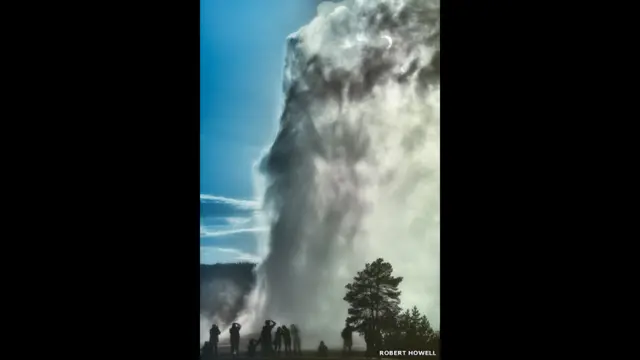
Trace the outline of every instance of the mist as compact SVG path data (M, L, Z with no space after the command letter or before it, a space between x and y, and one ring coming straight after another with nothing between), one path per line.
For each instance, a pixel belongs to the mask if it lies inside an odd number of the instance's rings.
M256 331L267 318L282 324L299 324L304 348L316 347L321 339L330 346L338 344L347 313L344 287L365 264L381 257L393 265L395 275L405 277L400 287L403 307L417 306L426 315L435 329L440 327L439 232L440 148L439 0L354 1L319 4L317 16L307 25L288 37L283 76L284 101L277 136L259 165L260 174L258 195L264 202L263 221L270 229L264 248L265 258L257 269L257 284L246 300L245 310L237 317L244 331Z
M204 265L200 264L200 342L203 343L208 340L209 330L214 323L222 327L229 326L238 315L243 308L247 305L246 298L255 286L255 276L254 271L255 265L251 263L225 263L227 264Z

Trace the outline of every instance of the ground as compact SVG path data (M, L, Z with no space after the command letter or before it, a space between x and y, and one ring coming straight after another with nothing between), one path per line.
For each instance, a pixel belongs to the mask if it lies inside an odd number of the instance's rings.
M348 358L344 357L343 358L341 349L329 349L329 353L327 357L319 357L316 350L303 350L301 356L288 356L283 353L270 358L274 360L284 359L299 360L322 359L339 359L344 360ZM229 360L233 359L230 353L230 346L227 344L219 344L218 350L219 358L221 360ZM364 349L359 349L352 352L352 356L348 357L350 359L357 360L364 359ZM240 352L240 356L236 359L252 359L247 356L247 350L245 345L244 349L241 345ZM253 358L257 360L262 359L260 353L260 349L258 346L257 353Z
M342 355L342 350L338 348L329 348L328 356L324 357L319 357L316 350L303 350L301 356L287 356L282 351L280 355L273 356L268 360L351 360L366 360L365 356L364 347L354 347L350 356L346 357ZM218 347L218 360L234 360L234 358L230 352L230 345L226 343L221 343ZM241 344L240 353L235 359L240 360L264 360L260 353L260 348L258 347L256 355L252 358L247 356L247 347ZM439 359L439 357L433 356L424 356L416 356L413 358L432 359ZM398 360L390 357L384 357L381 359L390 360Z

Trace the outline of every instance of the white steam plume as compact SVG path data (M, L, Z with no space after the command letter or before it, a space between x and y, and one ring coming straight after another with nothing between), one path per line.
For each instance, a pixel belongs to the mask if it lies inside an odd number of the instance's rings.
M322 3L313 21L288 38L284 75L285 101L278 135L260 165L265 181L264 198L266 222L270 226L268 254L258 269L258 283L248 300L248 306L238 319L248 331L257 330L267 318L282 324L299 324L305 347L315 347L321 338L329 345L337 344L347 311L344 287L366 263L382 257L394 266L394 274L404 277L401 299L404 307L415 305L425 313L434 327L439 329L439 193L440 97L439 62L439 0L354 0L340 3Z
M207 280L200 284L200 343L202 344L209 338L209 330L213 324L217 324L221 327L228 326L239 312L241 310L246 290L235 283L240 279L226 278ZM225 338L224 333L221 338Z

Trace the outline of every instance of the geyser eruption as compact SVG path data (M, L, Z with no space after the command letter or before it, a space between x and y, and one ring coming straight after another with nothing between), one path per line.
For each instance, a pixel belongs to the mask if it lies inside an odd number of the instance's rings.
M288 38L284 75L285 100L278 135L259 167L266 178L265 213L271 227L269 254L258 269L258 284L248 300L249 305L239 321L256 330L268 318L281 323L298 323L303 335L303 346L316 346L320 339L337 344L347 313L344 287L366 263L382 257L394 266L394 273L405 278L401 286L403 307L415 305L426 314L434 328L439 327L439 0L361 0L321 4L313 21Z
M255 278L253 272L254 265L247 263L230 264L200 265L200 311L201 343L208 339L210 326L215 323L222 327L236 319L239 313L245 306L245 295L251 291L255 284Z

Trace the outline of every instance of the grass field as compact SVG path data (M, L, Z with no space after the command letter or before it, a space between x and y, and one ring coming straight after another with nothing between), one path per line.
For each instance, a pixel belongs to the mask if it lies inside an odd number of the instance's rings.
M365 360L365 347L354 345L351 354L348 356L343 356L341 348L329 348L328 353L326 357L320 357L317 352L317 350L309 349L304 349L300 355L286 355L283 350L279 354L277 353L267 359L274 360L309 360L332 359L336 359L347 360L345 359L361 360ZM223 360L232 360L234 359L231 353L231 348L229 344L225 342L218 344L218 359ZM260 351L260 347L258 346L256 353L253 357L249 357L247 353L247 347L245 342L241 340L240 349L240 354L234 358L236 359L264 359ZM420 358L439 359L439 356L411 356L411 358ZM395 359L395 357L384 356L383 359Z
M269 357L269 359L276 360L284 360L288 359L295 360L309 360L332 359L339 359L343 360L348 359L361 360L366 359L364 349L355 350L348 356L344 356L341 349L329 349L327 356L323 357L318 356L317 351L313 350L303 350L301 355L286 355L282 353ZM234 359L230 352L230 346L226 345L223 345L218 348L218 359L225 360L230 360ZM246 349L242 349L239 355L234 358L237 359L262 359L264 358L259 351L258 347L258 352L252 357L248 356ZM434 359L434 356L413 356L411 357L427 358ZM396 358L385 356L384 359L394 359Z
M316 350L306 349L308 350L302 350L302 354L298 355L286 355L283 350L280 353L270 357L270 359L339 359L364 359L365 351L364 347L355 347L355 345L350 356L343 356L342 349L329 349L327 357L319 357ZM218 357L221 359L229 360L233 358L231 354L231 348L229 344L223 343L218 345ZM247 352L247 347L241 344L238 359L249 359ZM260 347L258 346L254 359L259 359L263 358L260 352Z

